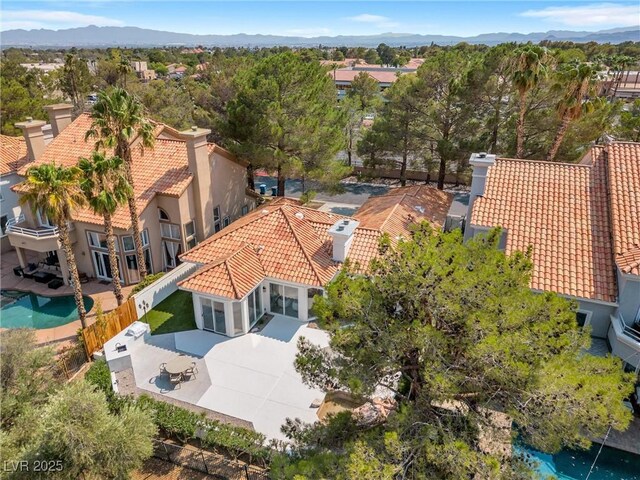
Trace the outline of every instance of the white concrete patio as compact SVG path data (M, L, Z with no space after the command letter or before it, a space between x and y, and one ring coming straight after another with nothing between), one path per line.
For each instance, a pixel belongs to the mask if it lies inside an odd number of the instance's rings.
M317 421L317 408L310 408L310 404L316 399L323 400L324 392L305 386L293 365L297 350L296 341L302 336L321 346L328 346L328 336L324 331L308 327L306 323L276 315L261 332L231 338L200 330L196 330L153 336L147 341L132 348L131 359L137 388L168 396L203 408L251 422L256 430L270 438L285 439L280 429L287 418L297 418L310 423ZM185 382L177 389L173 389L158 379L158 364L168 361L180 352L194 357L199 372L196 379Z

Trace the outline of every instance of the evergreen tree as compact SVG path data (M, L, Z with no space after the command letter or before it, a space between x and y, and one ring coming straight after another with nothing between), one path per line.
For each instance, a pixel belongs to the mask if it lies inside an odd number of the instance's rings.
M340 167L334 156L343 145L344 139L342 132L345 120L336 107L337 98L334 84L326 70L316 63L307 63L291 52L286 52L264 58L246 71L238 75L237 96L227 104L228 120L225 131L236 144L231 146L235 153L251 162L253 168L264 168L277 174L278 196L284 196L286 179L294 175L305 176L310 172L332 174Z

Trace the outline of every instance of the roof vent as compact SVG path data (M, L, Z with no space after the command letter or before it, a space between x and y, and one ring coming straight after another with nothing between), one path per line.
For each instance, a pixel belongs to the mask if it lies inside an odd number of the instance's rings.
M479 152L477 155L478 158L486 158L487 154L486 152Z
M191 126L191 130L195 132L196 131L198 130L198 127L196 126Z
M266 209L264 209L260 212L263 214L267 214L270 212Z
M297 218L301 220L304 219L304 216L302 212L297 212L293 215Z

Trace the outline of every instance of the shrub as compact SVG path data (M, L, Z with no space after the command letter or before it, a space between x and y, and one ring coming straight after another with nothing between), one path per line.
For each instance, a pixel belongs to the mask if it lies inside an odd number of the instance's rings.
M165 275L165 272L159 272L155 274L148 275L133 288L128 297L130 298L134 295Z
M203 414L198 414L177 406L156 400L146 395L141 395L136 402L138 406L151 412L158 427L166 436L172 437L184 443L195 438L198 430L202 431L202 444L207 448L224 450L235 458L245 455L249 457L249 461L259 460L264 464L268 463L271 455L271 450L264 446L266 438L263 434L243 428L224 424L213 420L206 419Z

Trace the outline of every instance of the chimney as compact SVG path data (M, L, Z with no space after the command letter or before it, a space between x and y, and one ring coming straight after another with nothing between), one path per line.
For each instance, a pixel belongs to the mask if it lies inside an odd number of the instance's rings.
M51 125L54 139L71 123L71 112L73 105L61 103L59 104L48 105L44 107L47 111L49 117L49 121Z
M471 228L469 228L474 200L478 197L484 195L486 182L487 178L488 168L495 164L496 155L492 154L488 154L484 152L479 153L475 153L470 155L469 163L472 167L472 178L471 189L466 217L467 221L467 227L465 230L465 239L472 234Z
M359 223L357 220L349 219L342 219L337 222L328 230L328 234L333 238L333 260L340 262L344 262L348 255L351 244L352 243L355 229L358 227Z
M188 167L194 178L192 184L195 205L196 221L196 232L198 240L202 241L214 232L213 217L213 198L211 168L207 145L207 135L211 133L211 129L204 129L194 126L189 130L181 132L181 136L186 142L188 161Z
M44 136L42 128L46 123L40 120L34 120L29 116L26 121L14 124L16 127L21 129L24 137L25 138L28 151L28 155L31 160L36 160L40 158L45 148Z

